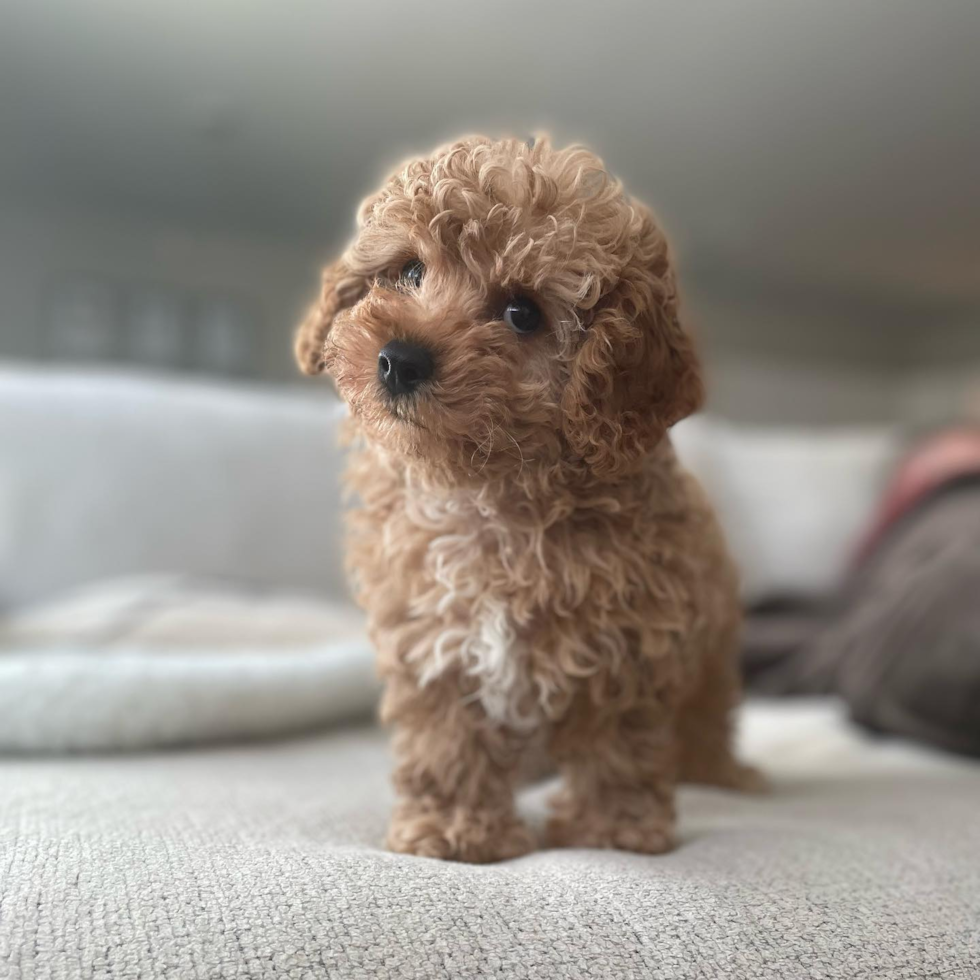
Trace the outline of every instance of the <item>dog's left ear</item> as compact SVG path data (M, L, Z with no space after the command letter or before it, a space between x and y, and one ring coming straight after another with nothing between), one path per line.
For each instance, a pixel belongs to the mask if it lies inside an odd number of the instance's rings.
M352 275L343 258L324 269L319 298L309 310L296 331L294 349L297 361L302 371L307 374L318 374L324 371L323 355L325 343L335 317L342 309L354 305L366 291L367 283L363 277Z
M649 213L637 205L634 212L637 223L636 247L616 286L599 301L586 328L586 338L572 359L570 377L562 398L565 441L598 477L609 478L628 470L660 441L670 426L700 408L704 395L699 362L692 339L678 321L676 286L665 238Z

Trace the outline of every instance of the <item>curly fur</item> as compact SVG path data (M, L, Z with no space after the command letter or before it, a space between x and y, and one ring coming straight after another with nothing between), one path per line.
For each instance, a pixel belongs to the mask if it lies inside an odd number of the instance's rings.
M679 323L676 285L666 239L648 210L630 198L586 149L466 138L406 164L360 209L358 238L324 275L322 293L297 333L296 356L306 372L329 372L351 410L350 486L360 500L351 517L349 559L358 596L367 610L386 688L381 716L395 725L397 807L387 842L396 851L472 861L498 860L526 852L534 841L513 810L513 787L528 745L543 736L565 779L548 832L553 843L661 852L673 845L674 787L678 777L750 789L759 777L734 759L730 747L730 713L739 696L734 657L739 618L736 578L717 524L697 484L677 464L666 430L702 402L700 371L691 339ZM378 352L393 338L424 343L436 358L435 378L410 399L391 400L377 378ZM504 305L515 293L532 298L545 314L546 328L530 336L517 336L500 318ZM413 256L426 263L419 288L399 286L397 272Z

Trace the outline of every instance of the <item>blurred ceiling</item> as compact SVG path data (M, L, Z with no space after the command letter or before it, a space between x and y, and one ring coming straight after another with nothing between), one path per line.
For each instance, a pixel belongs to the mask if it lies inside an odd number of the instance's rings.
M217 224L333 245L350 231L355 204L399 157L465 131L519 134L549 129L560 142L586 140L633 191L657 206L694 269L722 271L733 285L761 276L812 297L824 287L886 293L896 302L975 305L980 299L980 4L975 0L826 0L808 3L762 0L581 4L573 2L361 2L218 0L6 0L0 13L0 179L8 194L83 200L209 226Z

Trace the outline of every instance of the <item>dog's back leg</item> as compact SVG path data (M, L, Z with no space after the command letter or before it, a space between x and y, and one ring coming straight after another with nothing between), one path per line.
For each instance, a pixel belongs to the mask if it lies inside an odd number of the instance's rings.
M705 659L698 684L680 708L677 724L679 776L682 782L712 785L747 792L762 792L768 787L765 777L756 769L739 761L734 754L734 713L742 695L736 657L738 630L736 626L725 630L722 642L715 642Z

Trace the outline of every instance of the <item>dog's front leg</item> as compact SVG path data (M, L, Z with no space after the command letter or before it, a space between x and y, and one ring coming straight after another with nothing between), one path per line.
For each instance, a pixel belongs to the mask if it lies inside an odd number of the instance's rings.
M554 815L548 826L548 843L560 847L614 848L645 853L661 853L674 847L676 760L673 714L660 705L597 715L597 710L585 700L556 726L551 745L552 755L559 763L565 783L553 801Z
M397 725L393 743L396 765L393 778L399 798L390 824L387 845L391 850L423 856L471 862L491 862L515 857L534 849L533 837L517 816L514 807L514 785L525 737L490 720L479 703L466 699L456 676L448 675L420 687L414 676L389 677L381 717Z

